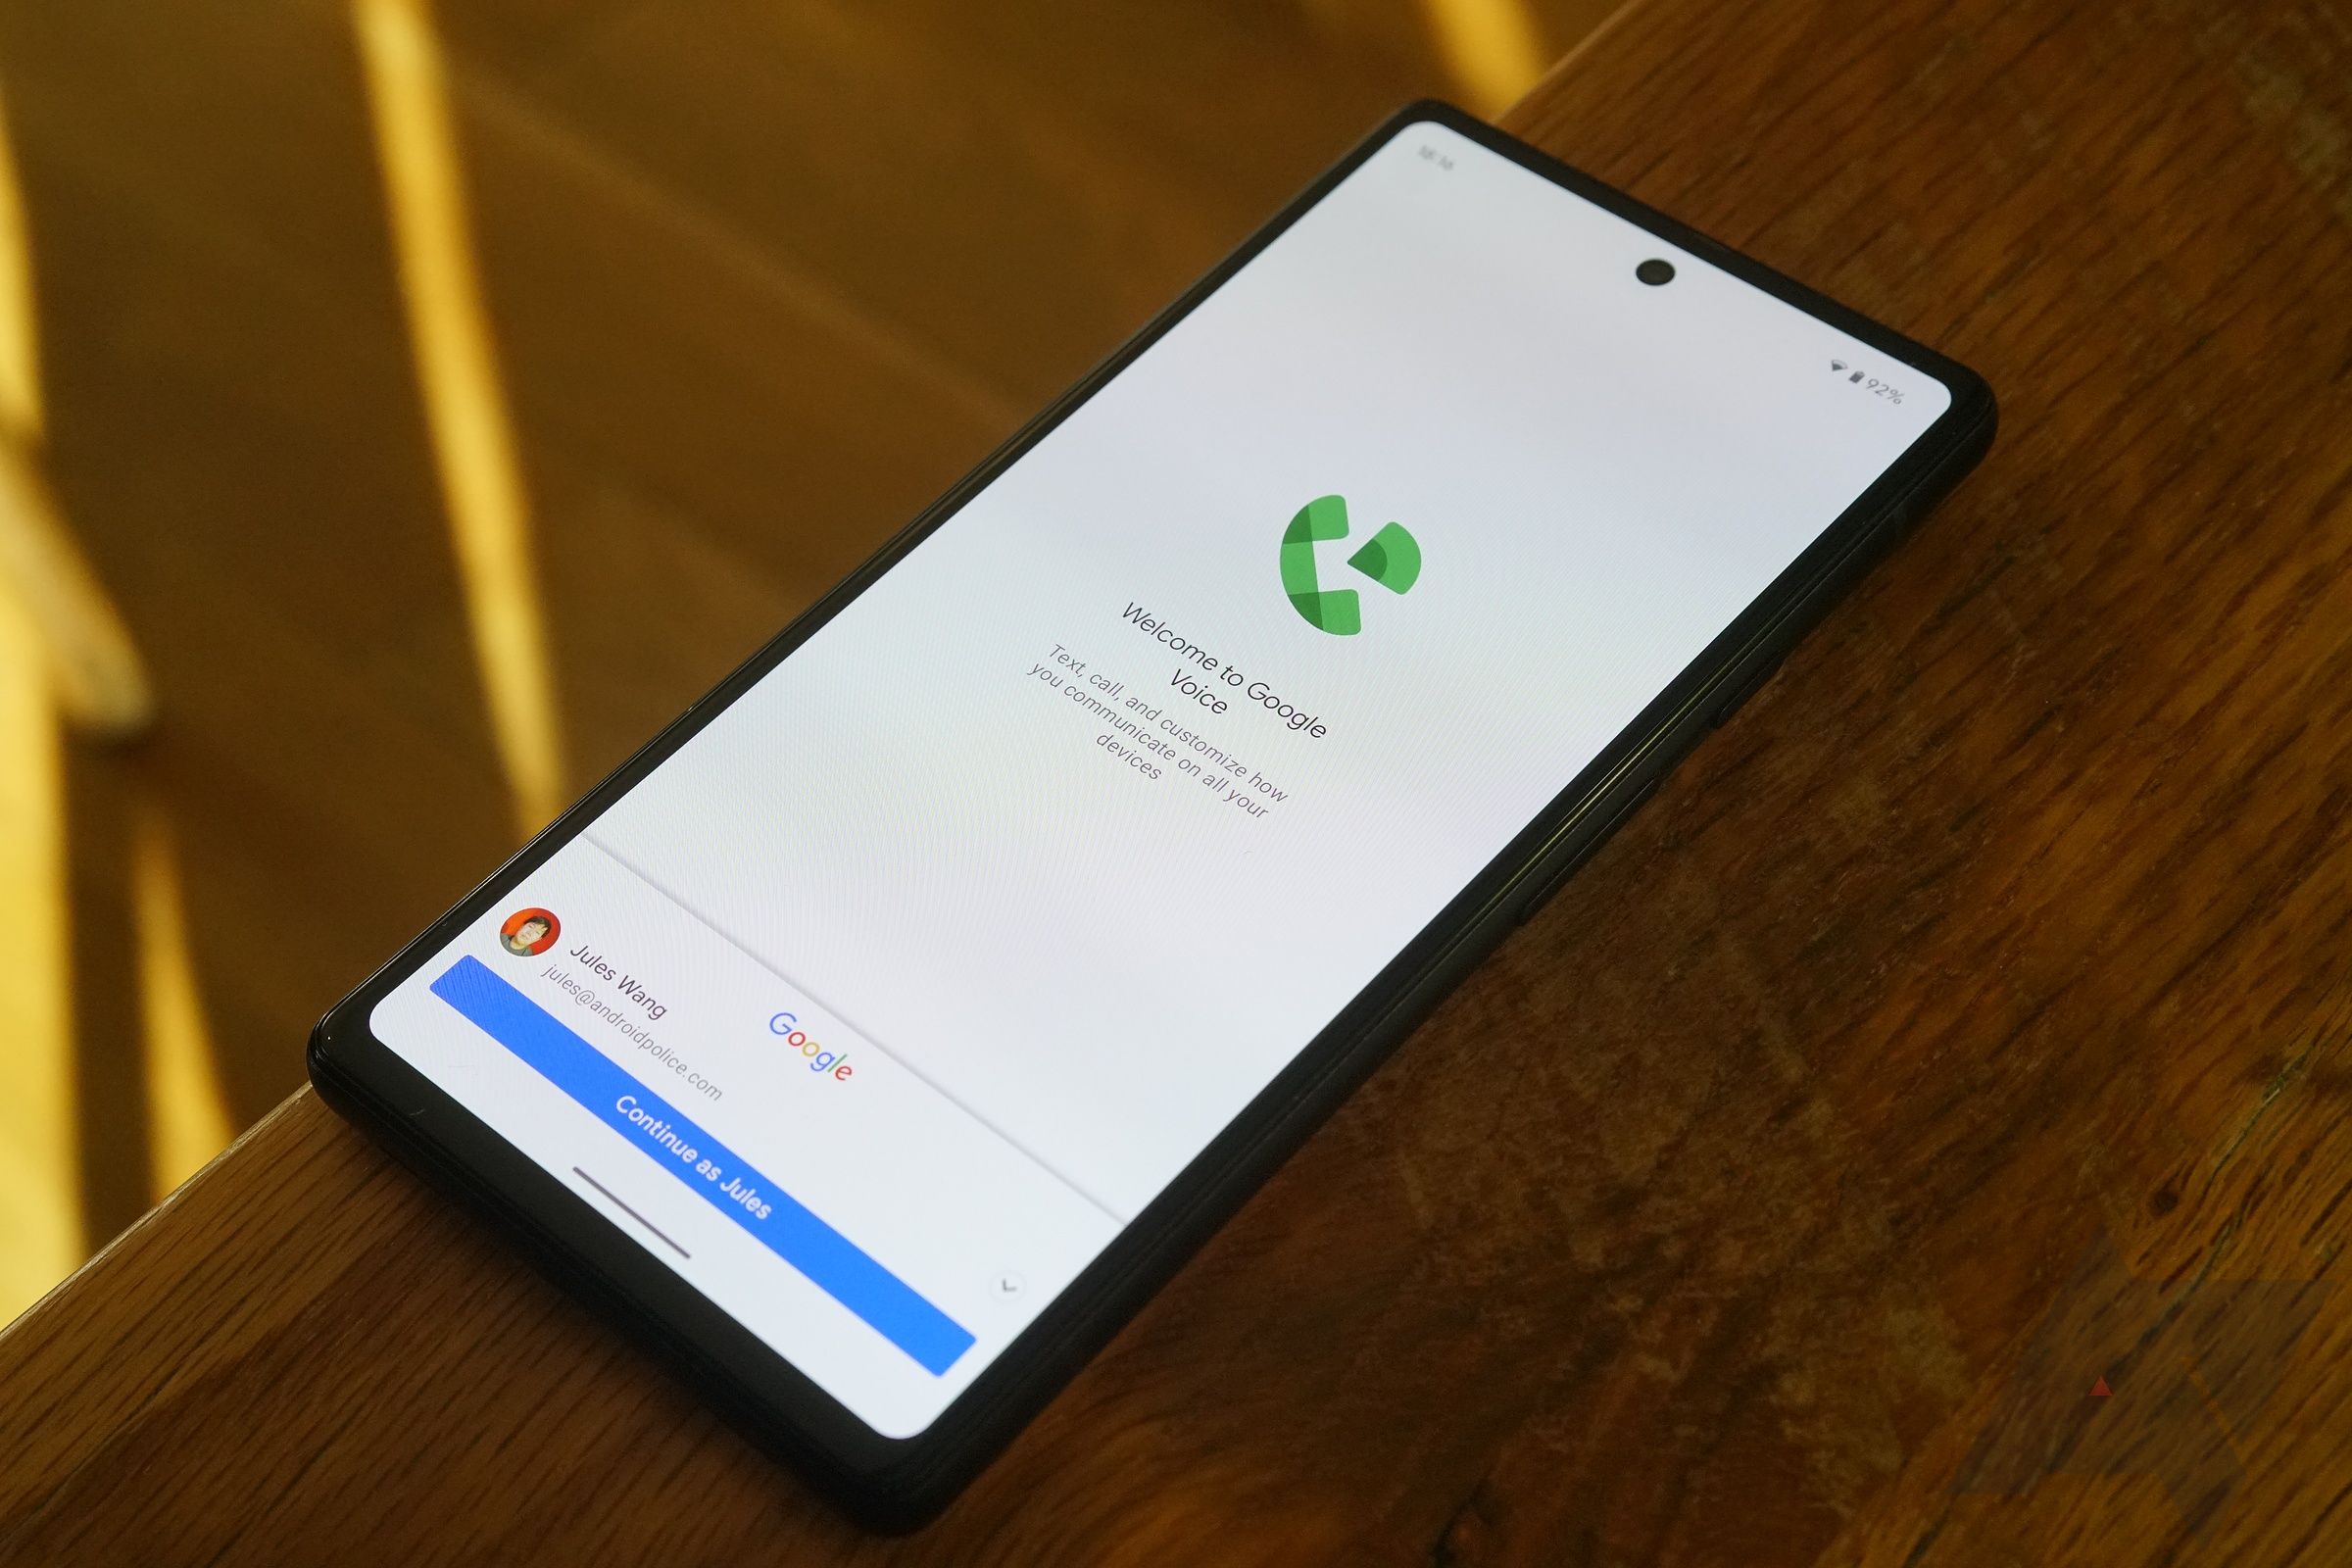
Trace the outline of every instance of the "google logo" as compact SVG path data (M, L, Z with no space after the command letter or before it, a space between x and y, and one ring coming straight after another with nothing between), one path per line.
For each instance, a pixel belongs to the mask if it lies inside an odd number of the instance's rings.
M825 1049L799 1027L797 1015L789 1011L779 1011L768 1019L768 1029L787 1049L798 1053L806 1058L811 1071L845 1083L852 1077L853 1069L847 1060L847 1051L838 1053Z

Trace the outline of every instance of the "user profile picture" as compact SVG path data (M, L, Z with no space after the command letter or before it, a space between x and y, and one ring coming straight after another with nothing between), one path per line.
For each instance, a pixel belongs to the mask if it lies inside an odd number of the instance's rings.
M556 942L561 924L551 910L534 907L514 911L502 925L500 933L501 944L510 954L519 956L534 956L544 952Z

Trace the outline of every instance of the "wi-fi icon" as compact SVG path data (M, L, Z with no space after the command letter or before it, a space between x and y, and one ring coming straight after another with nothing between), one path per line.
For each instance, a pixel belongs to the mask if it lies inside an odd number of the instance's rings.
M1830 363L1834 372L1843 372L1848 368L1847 363L1840 360L1833 359Z

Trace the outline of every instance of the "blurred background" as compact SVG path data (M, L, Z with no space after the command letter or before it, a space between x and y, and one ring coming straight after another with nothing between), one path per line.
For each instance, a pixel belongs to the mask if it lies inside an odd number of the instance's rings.
M29 1303L301 1084L304 1036L324 1007L1231 246L1382 115L1423 94L1493 114L1604 20L1617 0L247 0L237 5L14 0L0 6L0 1322Z

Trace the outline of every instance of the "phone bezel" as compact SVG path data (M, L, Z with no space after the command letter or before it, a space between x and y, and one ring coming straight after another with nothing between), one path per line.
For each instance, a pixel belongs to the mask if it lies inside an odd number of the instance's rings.
M981 1469L1406 1035L1424 1011L1563 878L1799 638L1807 625L1913 519L1969 470L1989 443L1997 415L1989 388L1967 368L1777 273L1448 105L1424 100L1393 115L1186 292L522 848L324 1015L310 1040L309 1070L322 1097L383 1139L403 1158L503 1224L541 1264L656 1348L758 1442L794 1464L851 1513L879 1528L908 1528L931 1516ZM1386 966L926 1431L905 1440L879 1436L562 1182L514 1148L372 1036L368 1024L376 1003L875 581L1391 140L1423 122L1444 125L1947 385L1947 411Z

